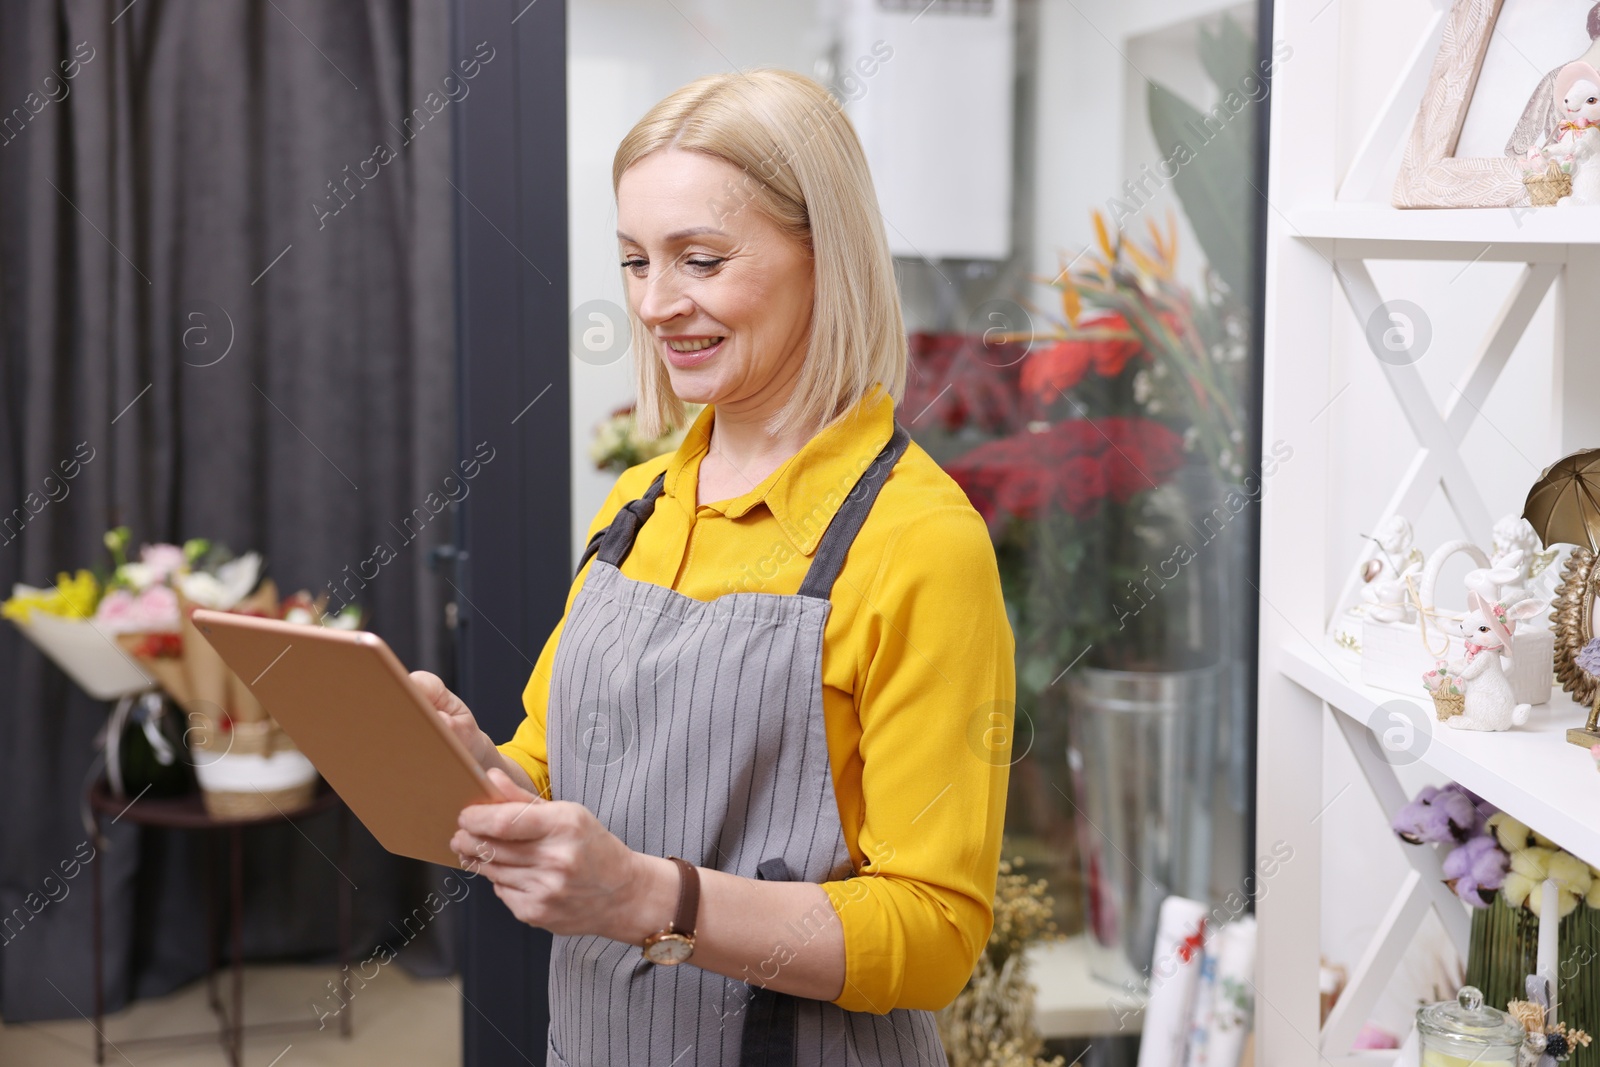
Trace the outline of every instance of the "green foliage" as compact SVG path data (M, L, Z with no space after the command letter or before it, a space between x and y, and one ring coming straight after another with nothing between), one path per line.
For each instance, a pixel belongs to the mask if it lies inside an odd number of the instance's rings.
M1199 32L1198 51L1201 64L1219 92L1218 102L1206 113L1154 80L1148 86L1148 113L1152 131L1164 157L1180 164L1173 180L1174 189L1213 270L1234 295L1242 299L1250 290L1254 227L1250 204L1255 190L1250 181L1254 156L1255 108L1261 104L1246 95L1247 78L1256 73L1254 40L1231 18L1223 17L1214 30L1203 25Z

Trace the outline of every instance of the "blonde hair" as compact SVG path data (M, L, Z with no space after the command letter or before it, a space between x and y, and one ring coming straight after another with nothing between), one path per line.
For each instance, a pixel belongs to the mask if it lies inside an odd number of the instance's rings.
M898 402L904 392L907 347L896 279L869 169L855 129L836 100L819 84L798 74L771 68L702 77L678 89L654 106L621 141L612 164L614 194L626 169L664 147L699 152L727 162L742 172L712 205L719 221L751 204L808 248L813 258L814 295L809 343L793 394L768 428L773 434L801 428L813 433L853 407L877 385ZM684 410L651 343L651 333L629 306L640 431L649 437L683 421Z

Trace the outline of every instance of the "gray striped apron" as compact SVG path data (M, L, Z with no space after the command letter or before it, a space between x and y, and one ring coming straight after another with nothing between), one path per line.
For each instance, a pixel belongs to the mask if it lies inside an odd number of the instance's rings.
M861 477L824 532L798 595L735 592L704 601L622 575L619 569L662 489L661 476L589 544L596 558L564 624L553 667L547 728L552 797L581 803L631 849L745 877L820 882L850 877L853 872L834 793L822 704L822 654L830 591L853 539L909 439L898 425L890 442ZM640 947L595 936L555 937L551 964L548 1063L552 1067L662 1067L835 1064L944 1066L946 1060L930 1012L900 1008L882 1015L846 1011L828 1002L787 996L758 986L781 968L780 939L797 955L834 915L827 902L813 916L798 916L774 937L774 955L750 968L750 981L726 978L692 965L654 966L642 958Z

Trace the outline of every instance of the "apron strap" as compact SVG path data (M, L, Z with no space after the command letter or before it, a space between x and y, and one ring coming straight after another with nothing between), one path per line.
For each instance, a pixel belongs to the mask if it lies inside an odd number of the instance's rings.
M848 551L889 474L909 445L911 436L897 421L891 438L870 467L860 477L824 532L798 594L827 600L847 555ZM578 564L579 572L593 556L619 567L630 551L640 527L653 513L656 501L664 489L664 472L657 476L643 496L624 505L610 524L591 538Z
M795 997L763 987L756 987L746 1010L739 1063L739 1067L795 1067L797 1056L797 1001ZM786 861L779 857L763 861L758 867L756 879L772 881L794 881Z
M849 549L872 507L878 494L892 469L909 446L911 436L897 421L891 438L870 467L863 473L830 522L820 541L806 576L799 590L798 594L825 600L831 598L831 589L841 570Z
M610 523L591 538L579 562L577 570L581 571L591 558L597 555L602 560L619 567L631 550L639 528L653 512L656 501L663 489L665 472L656 477L642 497L624 505Z

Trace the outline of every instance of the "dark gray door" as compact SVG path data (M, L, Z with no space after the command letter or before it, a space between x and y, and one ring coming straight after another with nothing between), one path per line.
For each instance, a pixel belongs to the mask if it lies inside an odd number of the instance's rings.
M485 442L496 454L463 503L455 577L458 618L459 691L492 737L508 739L522 716L520 695L543 642L560 616L570 577L570 498L567 340L567 252L565 6L562 0L461 0L455 10L455 52L467 56L484 41L497 51L456 116L454 174L458 266L457 287L461 455L470 455ZM463 1062L468 1067L515 1067L544 1063L549 935L518 923L486 886L466 897L462 966Z

